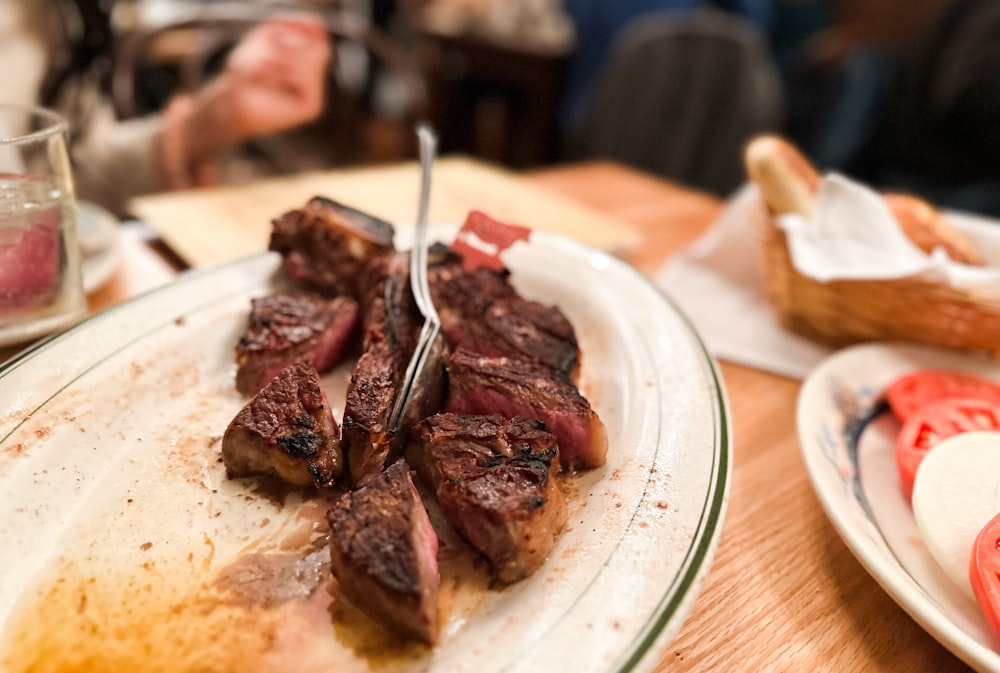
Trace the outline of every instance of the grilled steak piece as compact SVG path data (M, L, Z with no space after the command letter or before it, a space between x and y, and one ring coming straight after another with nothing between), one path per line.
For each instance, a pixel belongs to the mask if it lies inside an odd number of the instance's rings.
M294 486L330 486L343 470L343 457L338 436L338 428L314 367L307 362L300 361L285 369L248 402L227 427L222 442L222 457L230 477L273 475Z
M542 421L557 438L561 464L565 469L592 468L605 464L607 448L607 432L603 423L586 399L569 379L554 373L551 369L538 363L509 357L480 355L461 348L450 355L447 362L448 392L443 411L467 414L483 414L498 413L509 418L520 415Z
M291 278L305 285L333 295L356 296L356 281L364 265L374 257L394 250L393 240L394 230L391 223L323 197L314 197L303 208L290 211L273 220L269 249L282 255L284 268Z
M574 380L578 373L579 347L573 327L560 309L523 299L509 283L509 272L479 267L469 271L463 267L461 257L439 245L430 256L429 283L449 345L454 350L461 348L484 355L504 355L539 362Z
M464 348L487 355L505 355L534 361L549 367L559 374L574 380L578 376L579 349L573 329L563 313L556 307L547 306L518 297L495 301L482 317L482 322L471 322L472 330L468 330L462 344Z
M394 445L394 434L390 432L389 419L397 392L400 388L409 356L400 349L394 349L385 341L375 344L359 358L347 390L342 426L343 445L347 454L351 481L356 486L364 484L381 473Z
M297 360L309 360L320 374L331 369L352 349L359 322L359 306L352 298L340 297L330 300L306 292L280 292L266 297L253 299L246 332L240 339L236 347L236 389L246 395L254 395L279 373Z
M516 297L517 293L509 281L509 270L496 271L481 267L470 270L463 269L462 257L443 244L436 243L428 250L428 282L434 302L446 331L459 330L460 335L464 316L481 316L491 303L500 299Z
M422 322L409 282L409 253L403 252L383 255L374 258L367 264L359 278L358 285L360 292L359 299L362 309L362 348L367 351L373 343L385 341L410 353L414 348Z
M404 380L407 366L415 347L422 322L409 286L409 257L407 253L397 253L372 260L361 284L365 291L361 299L364 309L364 352L359 359L348 387L342 424L344 441L352 483L362 485L381 472L387 460L402 451L401 440L409 426L401 426L399 433L393 433L389 427L390 415ZM438 410L441 402L444 372L442 368L431 380L414 415L422 418Z
M512 583L530 575L546 560L567 520L566 502L557 481L558 453L555 438L539 421L522 417L506 419L499 415L437 414L416 424L410 432L406 456L421 477L435 492L446 519L468 542L488 558L500 583Z
M344 494L327 514L331 531L331 568L341 593L357 607L385 626L389 631L404 638L420 640L432 645L436 642L439 628L437 600L440 581L437 560L438 541L405 462L399 459L365 487Z

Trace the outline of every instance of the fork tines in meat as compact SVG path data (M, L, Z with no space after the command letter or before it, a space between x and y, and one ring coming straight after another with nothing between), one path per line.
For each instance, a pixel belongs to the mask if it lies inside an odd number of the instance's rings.
M291 278L305 285L333 295L357 295L356 281L364 265L373 257L393 251L394 228L390 223L324 197L314 197L303 208L290 211L273 220L269 249L282 255L284 268Z
M353 346L359 320L359 308L357 302L347 297L338 297L331 300L307 292L280 292L265 297L253 299L246 332L240 339L236 347L237 372L236 377L236 389L246 395L254 395L279 373L296 361L307 359L321 373L330 369L343 359Z
M441 246L436 246L431 257L429 283L449 345L454 350L460 348L486 355L505 355L539 362L574 380L578 372L579 347L573 327L560 309L523 299L509 283L509 273L480 267L470 271L463 268L461 257Z
M374 342L387 341L395 348L412 351L416 343L422 320L411 291L409 277L409 253L399 252L375 257L365 266L358 280L359 299L362 309L362 349L367 351Z
M421 477L435 492L445 518L468 542L488 559L501 583L512 583L530 575L545 561L567 519L566 502L556 478L559 467L556 439L539 421L522 417L506 419L499 415L436 414L415 425L410 433L406 456Z
M567 470L594 468L605 464L607 448L607 432L603 423L586 399L569 379L538 363L510 357L481 355L460 348L447 359L448 392L443 411L467 414L482 414L499 413L506 417L523 416L540 420L557 438L561 464Z
M360 486L378 475L399 443L388 426L394 403L404 381L407 366L416 344L421 322L409 285L409 254L396 253L372 260L361 283L365 291L361 299L364 309L364 351L358 361L348 386L343 421L343 437L352 483ZM426 406L417 412L420 417L438 411L443 369L436 383L438 391L421 399Z
M307 362L301 361L285 369L248 402L227 427L222 442L222 457L230 477L273 476L295 486L330 486L343 470L343 459L336 424L315 368Z
M400 637L422 641L432 645L436 642L439 630L437 601L440 581L437 560L438 541L405 462L398 460L363 487L342 496L327 515L331 531L330 547L332 572L338 583L339 590L350 602Z

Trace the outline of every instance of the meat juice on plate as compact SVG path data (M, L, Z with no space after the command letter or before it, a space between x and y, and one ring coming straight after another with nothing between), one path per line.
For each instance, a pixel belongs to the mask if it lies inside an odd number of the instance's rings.
M40 176L0 174L0 337L26 322L51 321L53 329L64 321L81 315L85 307L82 288L80 254L77 244L73 195L56 181Z

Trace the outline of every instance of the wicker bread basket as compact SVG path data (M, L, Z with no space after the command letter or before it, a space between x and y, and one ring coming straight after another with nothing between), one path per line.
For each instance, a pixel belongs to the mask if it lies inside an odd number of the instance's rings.
M821 282L801 274L793 266L785 233L762 205L755 209L754 225L759 231L765 261L767 294L780 323L792 331L833 346L841 346L868 341L909 341L984 353L994 356L1000 355L1000 290L992 288L957 288L944 284L914 278L883 280L844 280Z

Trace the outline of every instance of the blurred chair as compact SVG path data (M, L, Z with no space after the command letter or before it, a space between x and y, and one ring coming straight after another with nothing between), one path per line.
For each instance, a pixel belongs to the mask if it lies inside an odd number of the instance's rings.
M783 122L783 89L780 75L762 29L743 17L712 9L693 12L655 12L636 19L625 28L599 77L584 126L570 153L578 158L610 158L724 197L746 180L741 156L745 142L756 133L781 130Z
M335 50L326 92L327 101L323 116L308 129L283 135L301 136L296 143L285 140L287 161L295 162L297 153L307 165L287 166L283 170L346 165L416 157L416 146L413 132L416 122L425 118L428 106L427 86L423 75L407 52L377 28L358 17L341 10L311 11L322 18ZM112 97L118 118L129 118L148 112L149 102L144 99L141 78L157 60L156 49L172 63L171 83L179 91L195 91L221 67L226 55L244 32L274 13L295 9L287 6L242 4L235 6L229 5L206 5L206 10L197 16L125 35L117 48L111 80ZM268 145L277 145L271 138L252 140L266 154ZM310 161L299 152L315 155Z

